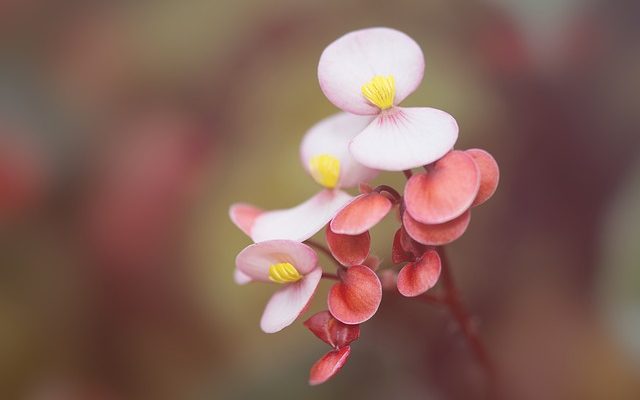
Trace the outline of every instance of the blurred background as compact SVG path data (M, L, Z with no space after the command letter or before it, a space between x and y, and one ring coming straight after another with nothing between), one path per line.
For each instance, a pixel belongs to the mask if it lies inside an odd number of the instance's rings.
M501 165L502 181L494 199L476 211L469 231L449 249L456 278L512 399L640 399L640 61L640 3L629 0L449 0L409 1L353 0L331 1L258 0L76 1L0 0L0 396L4 399L55 400L96 399L482 399L482 374L451 318L442 310L386 292L380 312L366 324L345 368L336 378L320 387L307 387L308 369L328 348L298 323L276 335L262 334L257 323L272 289L269 285L236 286L232 279L235 255L250 241L228 221L227 208L234 201L249 201L267 209L293 206L319 190L298 164L298 143L308 126L337 111L323 96L316 79L317 60L326 45L347 31L381 24L407 32L422 46L427 62L425 80L405 104L439 107L455 116L461 128L458 148L481 147L491 152ZM395 221L390 217L372 232L378 256L388 261ZM403 176L387 172L377 179L401 188ZM322 310L327 285L323 283L310 311Z

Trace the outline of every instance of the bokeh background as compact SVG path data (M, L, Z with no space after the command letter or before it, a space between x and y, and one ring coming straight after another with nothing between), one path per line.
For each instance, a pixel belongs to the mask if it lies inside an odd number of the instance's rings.
M312 389L306 383L309 366L328 349L298 323L276 335L261 334L257 323L272 288L262 285L236 286L232 279L235 255L250 241L229 222L226 209L233 201L248 201L266 208L292 207L318 190L299 165L297 146L307 127L336 111L320 91L316 77L317 60L324 47L346 31L380 24L402 30L420 42L428 62L424 82L405 104L438 107L455 115L461 128L459 148L480 147L489 150L501 165L502 181L496 196L476 212L469 231L449 249L456 278L512 399L640 399L640 40L640 2L620 0L352 0L332 1L260 0L74 1L4 0L0 2L0 398L7 399L58 400L93 399L482 399L482 375L451 318L436 308L386 293L380 312L366 325L347 365L333 381ZM395 222L391 217L373 232L378 256L388 261ZM377 179L401 187L403 177L388 173ZM319 295L310 311L322 310L324 299Z

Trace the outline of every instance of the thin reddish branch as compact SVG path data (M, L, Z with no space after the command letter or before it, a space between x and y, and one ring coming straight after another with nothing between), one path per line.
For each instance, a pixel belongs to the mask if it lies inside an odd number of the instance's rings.
M325 279L340 281L341 280L338 276L337 274L327 273L328 272L323 272L322 274L322 278Z
M445 292L443 302L449 309L452 315L458 324L478 362L486 371L489 381L491 398L499 398L499 393L497 387L497 377L495 367L477 331L473 325L472 319L470 314L461 301L459 293L452 276L448 259L444 247L438 247L437 250L440 256L442 264L441 277Z
M412 170L408 169L410 170L403 170L403 173L406 178L407 179L411 178L411 177L413 174Z
M343 267L337 259L336 259L328 248L320 243L310 239L309 239L304 242L305 243L314 248L314 249L323 253L340 269Z

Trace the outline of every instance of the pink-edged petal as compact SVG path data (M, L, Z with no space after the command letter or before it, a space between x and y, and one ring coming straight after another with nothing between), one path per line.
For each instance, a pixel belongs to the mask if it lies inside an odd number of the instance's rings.
M396 171L405 170L429 164L439 159L452 149L458 137L458 126L454 118L446 112L432 108L404 108L396 107L391 109L384 111L359 134L352 141L349 148L355 159L365 166L381 170Z
M258 242L275 239L288 239L302 242L318 232L334 217L337 212L353 198L343 191L335 190L322 190L311 198L299 205L289 209L270 211L265 212L257 218L251 230L251 237L254 242Z
M366 266L359 265L350 267L341 273L342 281L333 285L328 295L328 308L332 315L337 319L346 324L359 324L368 320L375 314L380 304L382 296L382 289L380 281L376 273Z
M397 278L397 286L400 293L406 297L414 297L426 292L436 284L440 275L441 269L441 261L438 253L434 250L427 250L420 259L415 262L405 265L400 271Z
M480 172L480 185L478 193L472 205L473 206L477 206L488 200L496 191L499 181L499 168L495 159L487 151L480 149L470 149L465 151L465 153L471 156L476 164Z
M424 224L440 224L452 220L461 215L470 207L477 195L480 185L480 172L471 156L462 151L452 151L441 159L437 161L428 173L413 175L406 184L404 194L406 209L414 219Z
M392 75L395 81L395 97L394 104L398 104L416 89L422 80L424 69L424 56L418 44L406 34L393 29L380 27L360 30L347 33L329 45L322 54L318 66L318 76L321 89L330 101L339 108L345 111L362 115L376 114L381 110L366 100L361 91L362 86L370 81L377 75L386 77Z
M384 218L390 210L392 206L392 202L387 197L376 192L359 195L352 201L338 212L331 222L331 230L336 233L350 235L359 235L369 230Z
M309 385L318 385L325 382L339 372L349 357L351 351L350 346L346 346L339 349L333 350L326 354L311 367L309 381Z
M229 215L231 220L239 229L243 231L246 235L251 236L251 230L255 222L256 218L262 214L264 211L252 205L243 203L235 203L230 207L229 211Z
M404 233L402 228L399 228L395 233L393 242L392 247L392 262L395 264L399 264L405 262L409 262L414 260L414 257L411 251L406 250L403 244L403 235Z
M347 266L358 265L363 263L367 258L369 254L371 241L368 231L358 235L344 235L333 232L328 225L326 232L326 241L332 254L340 264Z
M299 281L287 285L272 295L263 313L260 324L262 330L266 333L274 333L279 331L293 323L306 309L317 287L322 275L322 270L318 267L306 275Z
M336 348L340 348L348 345L359 338L360 334L360 329L359 325L348 325L341 322L334 318L329 312L325 310L317 313L304 322L304 325L315 335L329 345Z
M271 240L250 245L241 251L236 258L236 266L238 270L252 279L265 282L271 282L269 279L269 267L274 264L287 262L292 264L300 274L305 275L316 269L318 260L315 251L310 247L305 244L290 240Z
M352 157L348 148L350 141L365 128L374 118L370 116L362 116L345 113L338 113L322 120L312 127L305 135L302 141L300 149L301 160L304 167L311 175L310 162L313 157L326 154L336 158L340 161L340 169L337 187L342 188L347 188L356 186L362 182L367 182L375 177L379 171L363 166Z
M251 277L236 268L234 271L234 280L236 284L240 285L244 285L252 281Z
M403 225L410 237L421 244L436 246L444 245L452 242L459 238L466 230L470 221L470 211L466 211L465 213L455 219L442 224L431 225L423 224L413 219L406 211L403 216Z

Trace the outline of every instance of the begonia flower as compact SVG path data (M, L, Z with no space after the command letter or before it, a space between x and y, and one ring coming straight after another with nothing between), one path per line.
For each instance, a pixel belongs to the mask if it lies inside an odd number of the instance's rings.
M413 175L406 184L404 194L406 210L414 220L423 224L432 225L441 224L458 218L470 208L480 205L490 198L496 190L499 179L499 168L494 158L486 151L479 149L472 149L464 151L453 150L429 167L426 173Z
M317 385L325 382L336 374L343 366L346 362L350 354L350 344L359 338L360 334L360 329L359 325L348 325L341 322L336 319L327 311L321 311L308 319L304 324L311 332L323 341L334 348L327 353L314 364L310 371L309 383L312 385Z
M340 109L358 115L374 116L373 120L350 142L349 150L356 160L368 167L383 170L400 171L432 163L451 150L458 136L458 126L454 118L446 112L437 109L424 107L406 108L397 106L418 87L422 80L424 72L424 56L418 44L407 35L394 29L379 27L354 31L346 34L329 45L322 54L318 66L318 76L321 89L330 101Z
M435 250L431 249L425 252L417 261L406 264L400 271L397 277L397 287L400 293L406 297L414 297L424 293L436 284L440 275L441 269L441 260L438 254Z
M304 312L314 293L322 276L322 271L317 262L318 258L313 249L303 243L287 240L272 240L250 245L240 252L236 259L236 267L243 277L256 281L276 283L283 286L270 299L263 313L260 324L262 330L267 333L278 332L292 323Z
M325 226L341 208L351 200L352 196L339 189L352 187L372 179L377 175L378 171L364 166L356 161L348 151L348 145L351 139L363 129L371 121L371 117L352 115L345 113L338 113L319 122L307 132L301 144L300 153L303 166L315 181L325 188L302 204L292 208L265 212L251 205L238 203L231 206L230 215L233 222L255 242L277 239L285 239L303 241L311 237Z
M339 271L340 281L331 287L328 297L328 306L329 310L334 317L345 324L359 324L368 320L376 313L382 298L382 288L380 280L374 271L365 265L355 265Z

